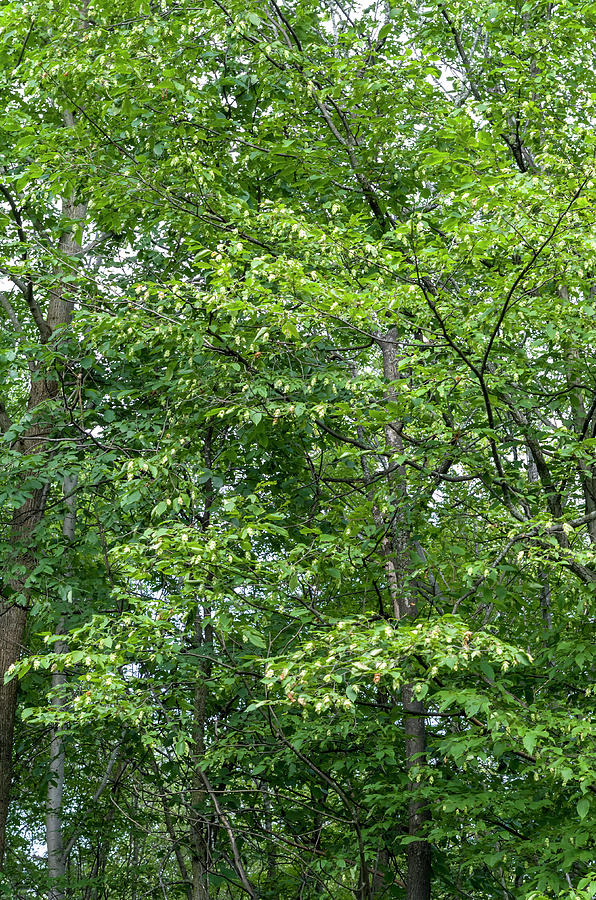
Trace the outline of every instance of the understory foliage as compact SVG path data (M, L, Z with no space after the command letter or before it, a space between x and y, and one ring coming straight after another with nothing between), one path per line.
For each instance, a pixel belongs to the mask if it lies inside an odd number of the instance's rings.
M595 587L596 583L596 5L582 0L382 0L206 0L200 3L133 0L4 0L0 8L0 393L1 617L0 802L12 781L1 886L5 900L128 900L427 899L589 898L596 895Z

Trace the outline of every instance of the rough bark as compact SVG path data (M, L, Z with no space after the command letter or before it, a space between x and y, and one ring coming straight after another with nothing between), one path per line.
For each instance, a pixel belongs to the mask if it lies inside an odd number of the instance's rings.
M35 531L44 515L49 486L36 490L13 516L12 531L16 548L15 569L20 573L4 584L0 607L0 867L3 863L12 769L12 750L17 703L17 683L14 679L7 685L3 685L5 673L19 660L24 637L29 603L27 574L35 564ZM49 452L46 440L52 427L50 403L58 396L59 386L55 379L38 370L33 370L29 391L28 410L42 412L16 445L16 449L29 454ZM70 323L74 304L72 290L62 280L57 272L57 285L49 299L45 318L33 294L33 284L28 284L26 300L41 343L47 343L57 329ZM63 205L64 214L74 225L85 216L86 207L72 198ZM69 226L58 242L61 254L74 255L80 248ZM73 127L73 117L68 113L65 117L65 127Z
M0 635L0 866L4 858L6 827L9 805L12 770L12 757L17 691L17 681L14 679L5 685L3 681L4 674L20 655L26 625L26 609L3 601L0 611L1 630Z
M20 658L25 634L28 604L26 574L31 567L34 558L28 553L17 548L16 567L26 573L10 579L3 587L3 596L0 605L0 817L0 867L4 860L7 821L12 777L12 758L17 702L18 681L14 678L4 685L4 679L9 670ZM33 534L45 508L47 490L36 490L13 516L12 533L16 547L20 548L33 539ZM32 433L33 442L37 444L37 434Z

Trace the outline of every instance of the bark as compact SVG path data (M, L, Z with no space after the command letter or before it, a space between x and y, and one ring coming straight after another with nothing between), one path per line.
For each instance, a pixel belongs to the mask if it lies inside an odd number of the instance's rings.
M206 691L203 679L199 676L195 689L194 706L195 718L193 732L194 753L196 757L192 783L192 809L191 832L192 874L192 900L209 900L209 824L204 812L206 796L203 781L199 775L205 748L205 717ZM198 647L201 646L203 635L199 612L196 613L195 631Z
M201 771L205 749L206 733L206 708L207 694L206 681L210 676L212 668L211 660L213 643L213 631L210 621L211 611L209 607L198 604L195 616L193 643L197 658L197 677L194 693L194 712L193 739L195 759L195 768L192 781L192 803L191 838L192 864L192 900L209 900L209 860L210 824L205 813L206 799L204 780ZM210 479L205 486L205 504L201 522L202 530L208 531L210 523L210 513L214 498L213 486ZM205 465L210 468L212 463L212 428L206 431L204 447Z
M195 768L192 781L192 809L191 832L192 872L192 900L209 900L209 875L211 824L206 814L206 794L203 774L201 768L205 751L206 707L207 692L205 681L210 676L212 667L211 661L203 657L198 664L199 671L194 693L194 715L193 738L195 761ZM210 656L213 643L212 627L209 623L203 624L200 607L196 612L194 642L196 653ZM210 610L206 607L205 615L210 617Z
M4 674L19 657L25 630L26 618L26 611L23 607L3 602L0 611L1 632L0 637L0 866L4 858L6 827L9 805L12 770L12 753L17 693L17 682L15 678L5 685L3 681Z
M48 483L37 491L14 513L11 530L16 548L15 567L19 574L11 579L4 590L0 604L0 797L0 868L4 860L6 829L12 773L12 750L17 702L17 683L14 679L7 685L3 685L5 673L19 659L25 630L29 603L27 574L35 565L35 531L44 515L49 487ZM28 411L39 411L37 419L16 445L16 449L28 454L48 451L46 440L51 430L51 408L46 418L45 407L58 396L59 382L43 373L34 370L29 390ZM70 324L74 303L74 297L57 272L58 283L48 302L47 315L45 319L34 295L32 282L27 286L25 298L38 333L40 343L48 343L57 328ZM63 210L66 217L75 223L84 217L87 208L71 199L64 203ZM79 247L69 228L59 240L60 253L73 256ZM65 116L65 127L72 127L73 121L71 113Z
M405 719L405 743L406 765L409 774L423 761L426 747L426 736L423 704L415 699L410 685L406 685L402 690L402 700ZM407 845L407 871L406 900L430 900L431 892L431 846L426 840L418 840ZM414 837L418 835L430 818L429 806L422 800L411 797L408 804L408 835ZM416 783L411 777L407 786L411 793L416 792Z
M61 815L64 783L64 776L65 758L62 738L59 728L51 730L50 753L50 777L47 790L46 805L46 834L48 873L50 881L49 900L63 900L65 895L62 885L66 872ZM52 690L58 690L63 685L66 679L64 673L54 672L52 676ZM58 708L61 703L60 696L56 693L51 700L53 707ZM56 651L61 652L58 644Z
M48 873L50 881L49 900L62 900L65 896L63 885L66 872L66 857L64 849L62 814L65 762L64 746L60 728L51 729L49 779L46 800L46 838L48 866ZM67 509L63 522L63 536L70 542L74 541L76 521L76 503L75 492L77 484L77 476L66 476L63 483L63 490ZM51 685L52 689L51 704L58 711L63 701L60 691L66 680L64 672L54 671L51 677ZM55 653L65 653L68 649L65 641L60 641L55 644ZM58 627L58 634L64 629L62 619Z
M18 681L14 677L8 684L4 684L4 678L10 668L19 660L23 646L27 617L28 600L25 574L11 580L6 586L0 606L0 817L0 868L4 861L7 817L8 817L12 776L12 758L17 702ZM12 525L12 535L17 548L33 538L33 534L45 507L47 490L37 490L14 515ZM31 554L17 551L16 564L27 573L33 562Z
M393 571L392 576L388 579L395 615L398 620L405 617L416 618L418 614L415 586L411 587L407 579L410 562L410 548L413 544L413 538L404 519L408 497L405 467L399 466L396 470L394 486L398 508L393 518L391 563ZM425 711L423 704L415 699L411 684L402 688L402 706L404 715L405 755L406 768L410 776L408 784L408 834L412 837L418 836L430 818L428 806L423 800L416 798L417 784L413 774L417 767L424 762L426 747ZM431 890L431 848L428 842L423 839L408 843L406 854L407 862L406 900L430 900ZM397 329L392 328L387 334L376 337L382 353L384 378L388 381L387 398L390 402L397 399L392 383L398 379ZM387 423L385 430L386 443L397 452L404 450L400 434L400 422Z

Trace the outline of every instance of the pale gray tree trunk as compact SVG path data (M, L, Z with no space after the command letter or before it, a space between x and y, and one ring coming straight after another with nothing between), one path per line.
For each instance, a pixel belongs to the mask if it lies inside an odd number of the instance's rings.
M64 746L60 728L56 727L51 730L49 776L46 800L46 835L48 870L50 883L49 900L61 900L65 897L64 882L66 872L62 820L62 808L64 784L65 759ZM76 522L76 498L77 476L65 476L63 483L63 490L66 507L66 511L63 521L63 536L70 542L74 541ZM63 701L61 690L66 681L65 672L53 671L51 677L52 694L51 699L52 706L58 711ZM54 645L55 653L67 653L67 644L61 640ZM59 633L64 629L62 618L57 629Z
M49 900L63 900L65 895L63 886L66 870L62 826L62 803L64 783L64 772L65 764L64 747L59 727L51 730L49 776L46 800L46 837L48 872L50 883ZM65 682L64 673L54 672L52 676L52 689L59 689ZM51 704L56 707L60 705L59 695L53 695ZM56 646L56 651L60 653L65 646L60 642Z

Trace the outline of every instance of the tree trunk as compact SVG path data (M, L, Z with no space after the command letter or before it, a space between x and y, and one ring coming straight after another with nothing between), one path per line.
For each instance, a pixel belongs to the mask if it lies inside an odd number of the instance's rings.
M192 877L192 900L209 900L209 867L210 825L206 814L201 815L201 807L205 808L206 793L201 771L205 749L206 729L206 705L207 695L206 680L210 677L212 669L213 633L211 622L211 608L198 603L194 623L193 646L197 655L197 679L194 691L193 749L195 757L195 768L192 781L192 803L193 815L191 823ZM200 522L203 531L207 532L210 525L211 509L215 496L212 482L210 478L205 485L205 503ZM212 463L212 446L213 430L210 426L206 431L204 442L204 456L205 464L210 470Z
M50 881L49 900L63 900L65 894L62 886L66 871L66 861L64 849L62 818L65 760L64 746L60 730L57 726L51 730L50 755L50 774L46 799L46 839L48 858L48 873ZM77 484L77 476L65 476L63 484L63 491L67 510L63 522L63 536L70 542L74 541L76 521L76 501L75 492ZM66 681L66 675L62 672L52 672L51 683L52 691L51 704L57 711L63 703L59 690ZM55 653L66 653L68 648L64 641L60 641L55 644ZM63 631L63 620L59 622L57 634Z
M193 778L191 834L192 864L192 900L208 900L209 894L209 825L206 815L201 815L201 806L204 809L206 796L204 784L198 771L203 762L205 747L206 701L206 692L205 679L209 677L212 663L202 658L198 663L199 673L194 694L194 715L193 738L196 768ZM196 612L194 644L198 653L204 652L205 645L212 647L212 631L210 623L203 627L200 606ZM206 609L205 613L210 616L210 610Z
M49 483L42 488L35 490L30 498L13 514L12 533L18 550L15 562L20 570L17 578L11 578L0 604L0 863L4 861L6 827L12 771L12 750L17 700L17 682L13 679L8 685L4 685L4 677L9 668L19 660L25 630L29 601L26 584L27 574L35 563L34 533L45 512ZM71 322L74 300L69 287L60 279L50 298L45 319L33 295L32 283L28 289L28 301L40 344L46 344L57 327ZM59 383L35 370L30 384L28 410L33 411L57 397L59 388ZM41 453L48 448L46 440L51 429L51 421L36 421L16 445L17 449L28 454ZM86 205L76 204L72 198L63 204L64 214L73 222L78 222L86 214ZM59 240L60 253L71 255L80 249L69 229ZM74 121L71 113L66 113L64 121L66 127L72 127Z
M415 699L410 685L406 685L402 690L402 698L405 721L405 743L406 765L409 773L424 760L426 745L424 710L423 704ZM431 848L429 843L423 839L407 844L407 873L406 900L430 900L431 892ZM423 800L411 798L408 805L408 835L414 837L419 834L430 817L428 806ZM411 777L407 787L411 793L416 790L416 783Z
M416 618L418 614L416 595L407 584L410 548L412 538L403 516L398 510L393 518L392 553L388 560L392 571L389 581L395 618ZM405 685L402 690L402 704L404 716L405 750L405 761L408 774L424 762L426 747L425 712L423 704L415 699L411 685ZM408 844L406 853L407 863L406 900L430 900L431 886L431 846L426 840L417 840ZM383 373L390 385L387 392L387 399L394 402L397 398L391 383L398 379L397 331L394 327L387 334L377 336L383 359ZM410 837L418 836L430 818L430 812L425 802L412 796L416 792L417 782L410 776L408 783L408 833ZM407 491L406 472L404 467L398 466L396 470L396 483L397 503L405 506L409 500ZM385 429L386 443L398 452L404 450L398 422L390 422Z
M18 683L15 678L6 685L2 682L4 674L14 662L18 659L24 636L26 620L26 610L22 607L3 602L0 608L0 733L0 867L4 859L6 827L9 805L12 770L12 754Z
M62 886L66 869L66 864L64 855L61 813L64 781L64 768L65 760L63 743L60 730L56 728L51 730L50 757L50 777L47 790L46 805L46 834L48 873L50 881L49 900L63 900L65 894ZM60 672L53 672L52 677L52 688L57 689L65 682L65 675ZM52 697L52 706L60 706L60 699L57 695Z
M8 684L4 684L4 678L9 669L19 660L23 646L27 617L26 574L19 574L18 579L13 577L4 590L9 596L3 598L0 607L0 813L0 868L4 861L6 838L6 828L9 806L12 775L12 757L17 703L18 681L14 677ZM19 549L32 535L45 507L47 490L39 489L14 513L11 532L17 548L16 564L20 570L28 571L32 562L31 556ZM31 437L38 437L39 429L35 427L30 430Z

